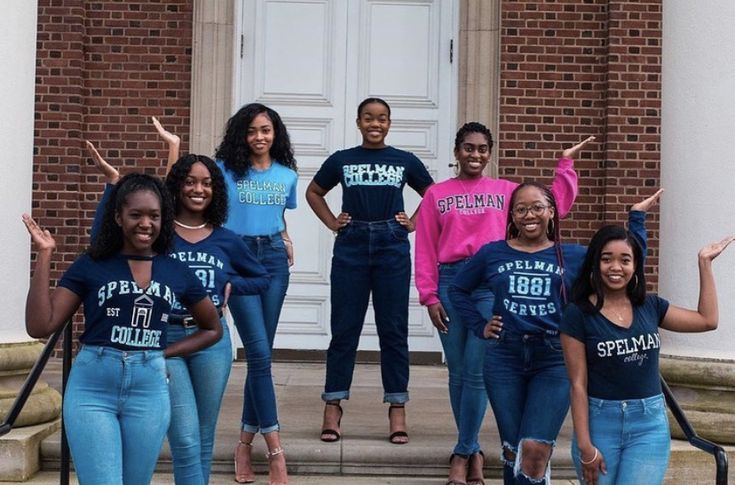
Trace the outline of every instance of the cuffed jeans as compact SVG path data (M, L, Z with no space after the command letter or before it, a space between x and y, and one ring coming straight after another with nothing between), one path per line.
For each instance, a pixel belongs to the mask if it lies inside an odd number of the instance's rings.
M489 339L484 364L484 378L489 399L498 427L504 454L509 451L516 455L515 462L504 458L504 483L508 485L534 483L548 484L550 468L547 464L546 476L537 480L530 479L521 470L523 440L530 440L549 444L553 447L570 405L570 386L564 363L559 334L520 334L504 328L499 339Z
M483 380L483 365L487 342L479 338L462 324L459 313L454 310L449 298L448 289L454 278L467 260L450 264L441 264L439 268L439 276L438 297L449 319L447 333L439 333L446 360L449 376L449 392L450 402L458 432L458 440L453 452L465 456L480 452L479 433L486 410L488 400ZM482 288L473 292L472 297L479 312L488 319L492 316L493 295L488 289Z
M654 485L663 483L668 464L671 441L663 394L647 398L628 400L606 400L589 397L589 427L591 441L603 456L607 467L607 473L598 475L598 485L621 485L639 483ZM580 460L580 453L575 435L572 445L572 456L579 480L584 485Z
M385 402L398 404L408 402L409 357L408 352L408 305L410 274L408 231L395 220L374 222L353 221L340 230L334 244L331 274L331 339L327 354L326 382L322 399L326 401L348 399L353 375L357 349L371 292L381 354L381 373Z
M239 335L244 345L247 364L247 376L245 382L241 427L242 431L253 433L268 433L279 429L276 399L271 371L271 355L278 322L288 286L290 277L286 249L280 233L269 236L244 236L243 239L258 260L267 270L271 278L269 288L261 295L231 295L228 305Z
M162 351L122 351L115 348L83 345L74 362L67 385L63 403L63 418L67 436L79 482L83 485L142 485L150 483L170 419L170 405L165 362Z
M171 404L171 421L168 432L168 438L173 458L175 485L207 485L209 478L217 419L232 364L232 352L229 332L226 322L222 319L223 336L218 342L207 348L184 357L170 358L166 360L170 380L169 385ZM168 325L168 342L171 343L187 337L197 331L197 327L186 328L179 325Z

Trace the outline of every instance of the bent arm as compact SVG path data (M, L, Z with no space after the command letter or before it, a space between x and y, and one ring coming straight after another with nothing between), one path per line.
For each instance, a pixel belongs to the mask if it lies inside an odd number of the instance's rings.
M26 328L28 335L34 338L46 338L52 334L74 315L81 303L79 296L67 289L62 287L56 288L51 294L50 289L50 263L52 251L48 250L40 250L38 253L34 272L32 277L26 302Z
M459 272L452 283L449 288L449 298L454 308L459 314L461 322L470 330L474 332L480 339L485 339L484 330L488 322L478 310L471 296L474 290L482 284L485 278L485 274L486 262L484 256L484 251L481 249Z
M325 199L325 197L328 192L312 180L306 190L306 198L309 205L318 218L332 231L337 231L340 227L337 219L329 207Z
M209 297L205 297L195 304L191 305L187 307L199 327L195 333L168 346L164 353L165 357L173 357L190 354L215 344L222 336L223 331L217 311Z
M734 240L735 236L730 236L720 241L709 245L700 250L698 257L700 290L697 311L689 310L671 305L667 311L661 323L661 327L668 330L680 332L702 332L717 329L719 317L716 289L712 267L713 260Z

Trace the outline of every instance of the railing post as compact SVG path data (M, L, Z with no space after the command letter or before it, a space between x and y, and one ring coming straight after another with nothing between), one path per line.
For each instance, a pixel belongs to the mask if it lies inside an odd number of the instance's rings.
M660 379L662 389L667 405L675 419L684 433L689 443L693 446L712 455L716 463L716 485L727 485L728 481L728 461L727 454L722 447L712 442L697 435L675 398L671 390L665 381L662 376Z
M62 404L68 378L71 367L72 355L72 341L73 335L72 322L67 322L64 334L62 360ZM70 452L66 436L62 411L61 430L61 452L60 475L60 485L69 485L70 473Z

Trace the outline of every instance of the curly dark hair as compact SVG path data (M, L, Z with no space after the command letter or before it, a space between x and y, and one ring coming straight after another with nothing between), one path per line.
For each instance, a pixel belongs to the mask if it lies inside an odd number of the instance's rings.
M454 148L455 151L459 150L460 146L463 142L466 136L471 133L479 133L485 136L487 141L488 146L491 150L494 143L491 132L484 124L475 121L465 123L456 133Z
M165 184L171 196L176 215L180 211L180 197L182 188L194 164L198 162L203 164L210 173L212 185L212 197L210 203L204 211L204 220L214 226L222 226L226 220L228 213L228 203L227 190L222 172L212 159L204 155L188 154L179 158L173 165L165 180Z
M615 225L608 225L597 231L592 238L589 245L578 277L572 287L571 300L580 306L584 311L600 310L604 303L604 294L600 271L600 262L604 246L611 241L624 241L632 248L634 265L634 276L626 287L626 293L633 305L640 305L645 301L646 293L646 286L643 259L644 255L640 241L629 231L623 227ZM595 306L590 303L589 296L593 294L597 295Z
M367 105L373 103L378 103L382 105L387 109L389 119L391 115L391 109L389 105L386 101L381 98L375 97L368 97L361 102L358 106L357 113L357 118L359 119L362 113L363 108Z
M152 247L153 251L158 254L168 254L172 249L174 237L173 221L174 217L173 205L168 191L162 181L157 177L141 173L130 173L119 180L112 190L105 206L101 224L98 235L87 252L92 258L98 260L110 258L121 251L124 242L124 238L121 227L116 222L115 217L127 203L127 198L130 194L140 191L150 191L158 197L161 207L161 225L160 232Z
M216 150L215 157L222 160L227 170L231 171L239 178L245 176L251 164L250 157L250 149L247 143L246 135L248 128L256 116L264 114L271 120L274 130L274 140L269 152L273 160L293 170L297 170L289 135L284 124L276 111L260 103L251 103L244 106L228 120L226 127L224 138Z

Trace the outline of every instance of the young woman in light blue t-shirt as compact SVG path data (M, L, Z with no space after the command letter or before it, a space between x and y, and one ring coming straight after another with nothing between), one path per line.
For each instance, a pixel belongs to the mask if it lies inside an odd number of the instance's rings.
M293 263L293 246L288 234L284 217L285 209L296 209L296 191L297 181L296 164L286 128L277 112L261 104L251 103L241 108L227 123L225 135L215 154L216 161L224 176L229 198L229 215L225 227L240 235L270 276L270 288L261 295L234 296L228 301L240 338L251 347L256 344L267 357L267 372L270 373L270 358L279 318L289 282L289 268ZM256 400L260 399L252 384L252 372L249 368L245 384L240 439L235 449L236 481L247 484L255 479L251 458L252 442L256 433L261 432L268 442L270 436L277 435L279 426L276 408L266 415L256 411ZM272 484L287 483L285 461L279 446L269 452L270 476Z

